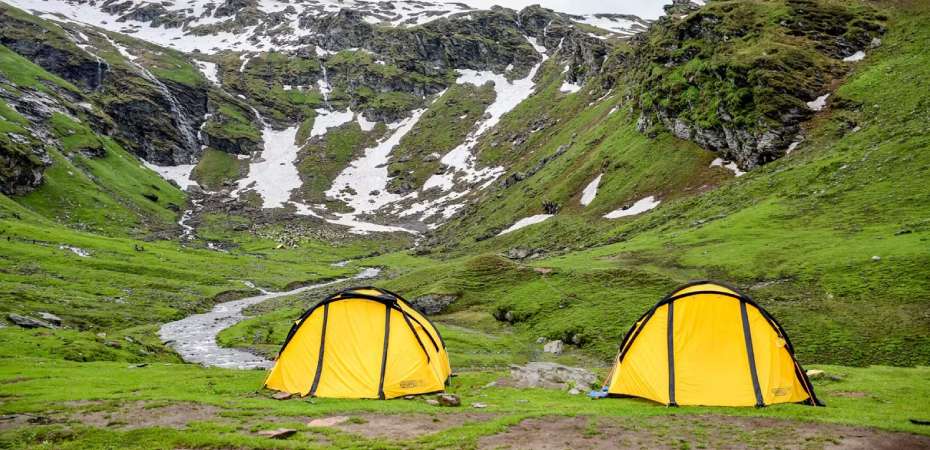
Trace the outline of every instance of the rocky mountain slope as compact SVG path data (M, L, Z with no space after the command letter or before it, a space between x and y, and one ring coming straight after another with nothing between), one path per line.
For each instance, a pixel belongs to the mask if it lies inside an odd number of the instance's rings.
M654 23L627 17L574 17L539 8L474 10L416 2L360 3L341 9L327 2L187 3L110 2L73 5L57 0L0 4L0 178L3 224L26 243L29 232L91 242L87 235L118 239L121 246L180 239L183 252L198 248L231 265L236 258L280 271L336 244L339 255L358 257L415 245L411 253L372 260L404 273L391 283L403 292L454 297L453 311L487 313L526 332L564 339L603 358L636 313L675 282L714 275L749 286L810 343L809 356L843 364L926 362L927 315L908 314L895 334L878 338L868 329L904 310L917 312L925 301L925 257L918 250L926 233L920 122L925 117L920 48L925 14L906 19L901 6L888 3L787 0L676 2ZM24 249L5 276L40 283ZM100 252L119 261L135 259L106 245ZM852 313L861 306L873 312L865 322ZM609 302L618 288L629 302ZM229 279L204 284L229 287ZM179 280L199 276L171 272ZM893 347L894 358L876 350Z

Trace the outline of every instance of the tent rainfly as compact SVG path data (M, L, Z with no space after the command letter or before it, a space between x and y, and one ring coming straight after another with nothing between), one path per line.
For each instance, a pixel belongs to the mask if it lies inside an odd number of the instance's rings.
M814 393L812 385L794 355L793 347L783 329L773 317L748 296L736 289L717 282L699 281L681 286L646 312L625 335L613 368L606 382L607 395L640 397L668 405L763 406L778 403L801 403L823 406Z
M440 334L430 321L398 295L383 289L371 287L358 287L345 290L328 297L305 312L292 327L265 382L267 388L295 394L336 398L374 398L383 399L442 391L451 371L447 353Z

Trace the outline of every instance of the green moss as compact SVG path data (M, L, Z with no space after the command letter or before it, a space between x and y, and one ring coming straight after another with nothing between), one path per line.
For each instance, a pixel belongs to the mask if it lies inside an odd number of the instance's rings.
M192 173L192 178L207 189L215 191L220 189L225 183L233 181L241 177L242 173L245 168L243 163L235 156L212 148L207 148L203 153Z

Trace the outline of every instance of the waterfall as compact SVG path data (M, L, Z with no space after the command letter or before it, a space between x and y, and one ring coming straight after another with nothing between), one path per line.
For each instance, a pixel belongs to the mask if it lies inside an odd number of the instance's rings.
M322 71L323 79L317 81L317 83L327 109L332 109L329 100L329 94L332 89L328 79L327 71L323 60L321 58L320 62L320 66Z
M166 85L140 64L135 62L136 57L129 53L127 49L119 44L113 41L108 35L102 34L105 40L106 40L139 71L140 75L155 86L162 95L164 99L168 101L170 109L175 119L179 131L186 147L193 154L197 154L200 147L192 126L187 117L183 112L182 106L174 94L168 89Z

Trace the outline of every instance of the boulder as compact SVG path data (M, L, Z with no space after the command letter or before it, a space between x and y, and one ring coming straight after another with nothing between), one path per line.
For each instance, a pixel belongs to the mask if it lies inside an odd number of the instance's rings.
M576 388L580 393L589 390L597 384L597 377L592 373L582 368L572 367L550 362L531 362L523 366L515 365L510 365L511 377L516 387L525 388L541 388L567 390Z
M272 398L276 400L287 400L293 397L294 394L286 392L280 391L282 392L276 392L276 393L272 395Z
M263 430L258 432L257 435L267 437L273 439L284 439L289 437L295 434L298 430L285 428L279 428L281 429Z
M40 318L56 326L62 326L62 319L56 315L46 312L39 312Z
M414 307L423 313L429 315L440 313L459 298L455 295L447 294L427 294L414 299L411 303Z
M23 328L47 328L51 329L56 327L55 326L45 321L27 316L24 316L13 313L9 313L7 317L11 322Z
M545 343L543 348L544 352L559 355L563 353L564 345L561 340L556 340Z
M436 399L441 407L442 406L453 407L457 407L461 405L461 402L458 396L453 394L439 394Z

